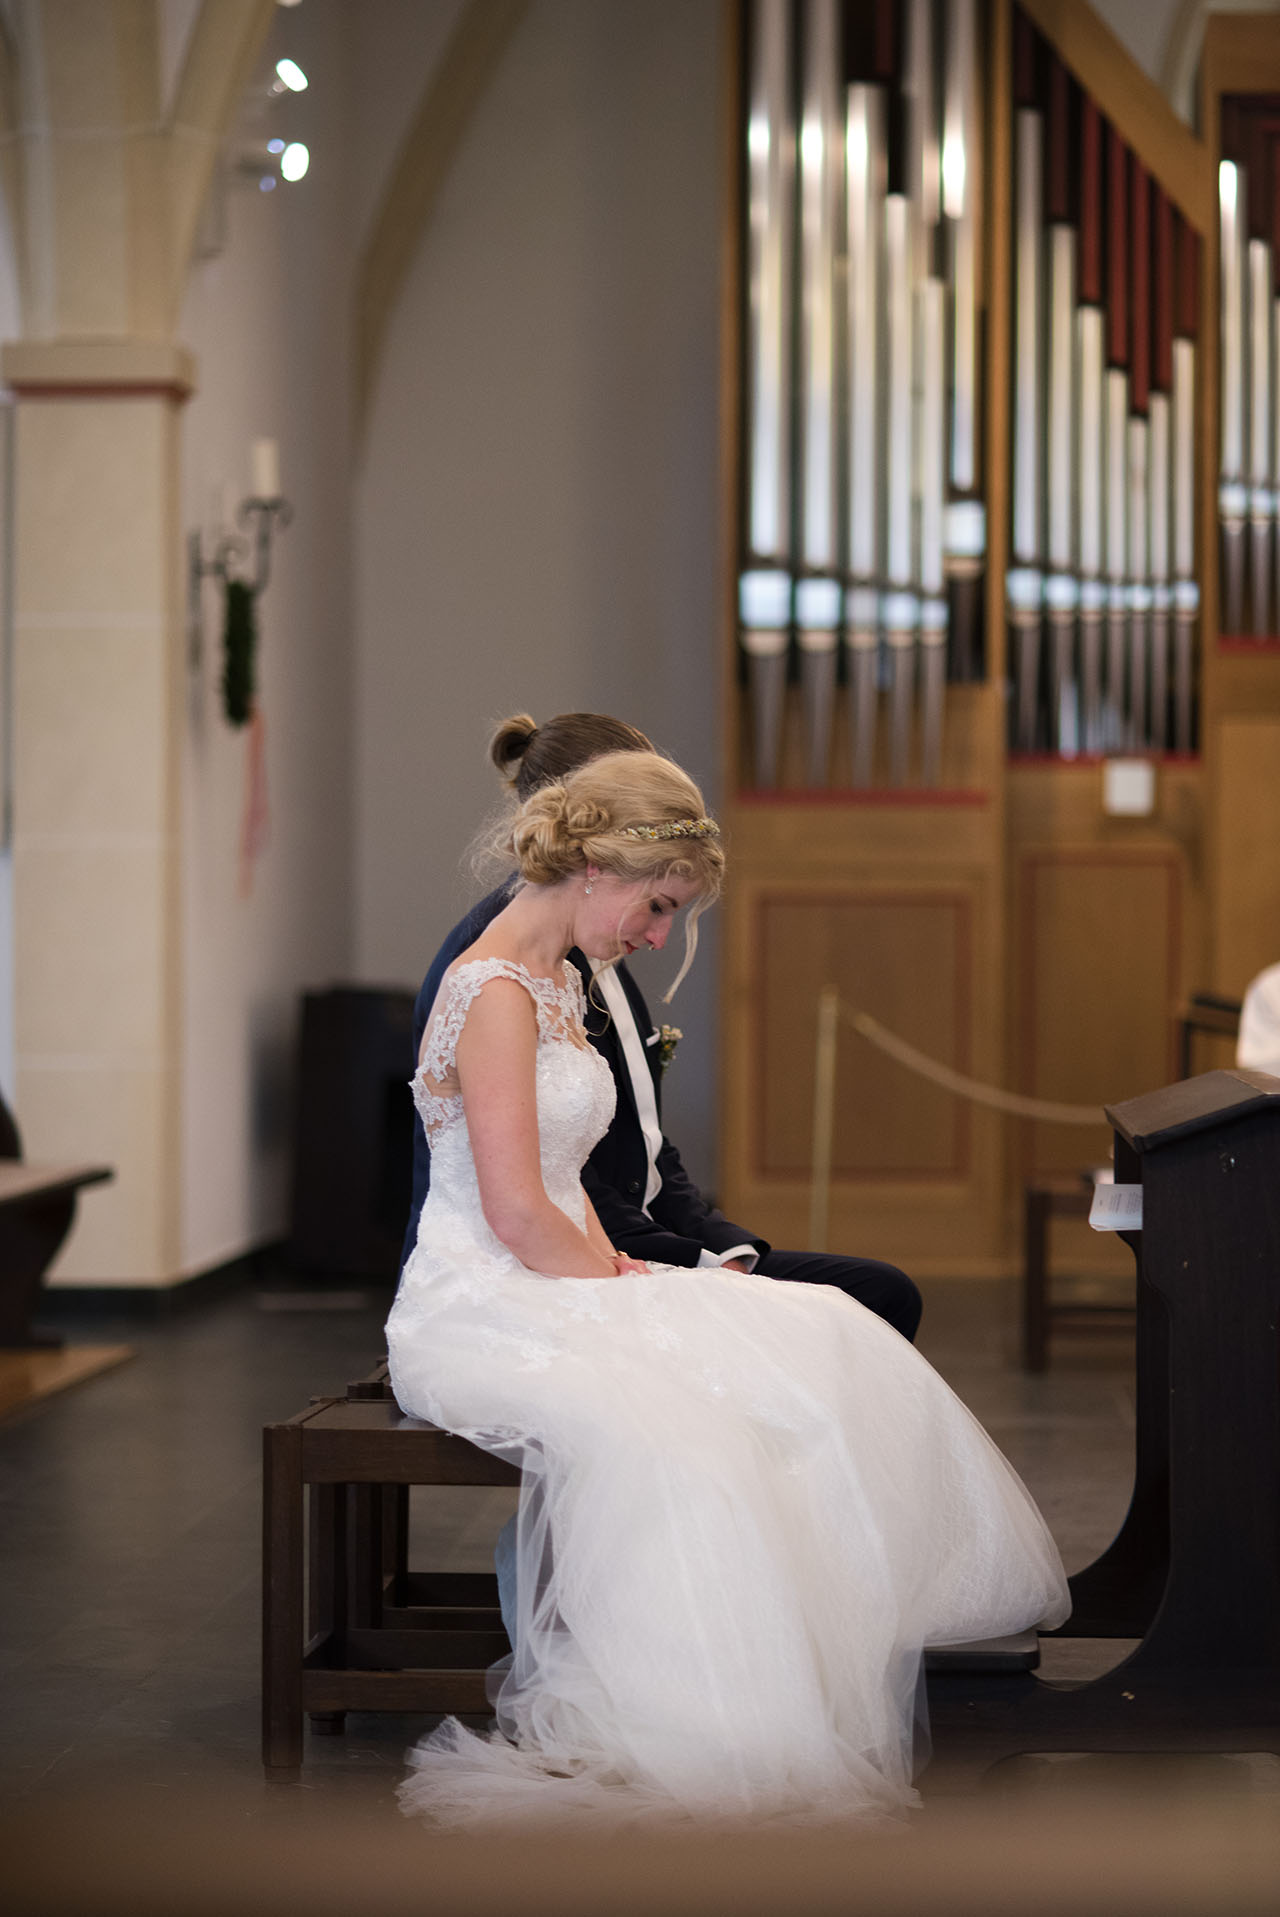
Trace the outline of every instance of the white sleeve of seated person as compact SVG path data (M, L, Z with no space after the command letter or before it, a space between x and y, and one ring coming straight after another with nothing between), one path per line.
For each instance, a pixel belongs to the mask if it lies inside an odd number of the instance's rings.
M721 1253L715 1253L705 1247L701 1250L698 1261L698 1269L722 1268L732 1261L739 1261L747 1272L754 1271L758 1260L758 1255L754 1247L748 1243L727 1249Z
M1258 1070L1280 1076L1280 963L1258 975L1248 987L1243 1002L1237 1047L1237 1064L1244 1068Z
M657 1169L657 1159L662 1147L662 1134L652 1077L644 1053L643 1045L624 987L612 968L606 967L597 974L594 982L601 992L613 1020L631 1085L639 1122L645 1144L647 1167L646 1187L642 1207L647 1213L661 1188L661 1177Z

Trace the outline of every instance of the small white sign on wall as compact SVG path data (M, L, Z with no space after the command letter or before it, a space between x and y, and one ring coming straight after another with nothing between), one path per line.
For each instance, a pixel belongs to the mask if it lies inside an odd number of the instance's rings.
M1155 767L1152 760L1113 758L1105 761L1103 768L1103 811L1112 816L1148 816L1155 810Z

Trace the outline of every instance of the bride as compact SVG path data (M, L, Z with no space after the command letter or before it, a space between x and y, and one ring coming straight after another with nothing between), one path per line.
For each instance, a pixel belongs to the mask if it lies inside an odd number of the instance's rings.
M443 978L412 1085L432 1150L431 1188L387 1328L392 1380L399 1405L521 1466L514 1654L492 1674L498 1730L484 1738L449 1719L417 1748L401 1801L446 1826L525 1818L608 1825L654 1816L803 1822L894 1815L910 1805L913 1708L923 1647L1060 1622L1069 1608L1059 1555L1022 1483L955 1396L904 1338L841 1292L727 1271L645 1266L613 1250L580 1183L580 1167L612 1117L612 1075L584 1036L582 980L566 956L575 945L599 966L665 942L676 915L687 908L683 976L694 953L697 915L718 894L724 862L717 828L691 779L656 753L606 754L531 796L516 815L508 844L523 885Z

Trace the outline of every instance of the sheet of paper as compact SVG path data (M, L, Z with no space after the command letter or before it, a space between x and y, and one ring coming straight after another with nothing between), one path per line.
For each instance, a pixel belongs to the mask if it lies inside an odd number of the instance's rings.
M1143 1188L1140 1184L1098 1184L1095 1189L1088 1221L1093 1229L1101 1231L1142 1230Z

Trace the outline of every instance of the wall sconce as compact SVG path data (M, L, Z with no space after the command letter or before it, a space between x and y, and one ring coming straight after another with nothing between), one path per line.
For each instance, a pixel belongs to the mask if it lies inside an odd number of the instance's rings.
M270 577L271 546L275 528L286 529L294 516L291 504L281 495L277 441L258 438L252 443L251 492L238 506L235 517L242 531L225 531L217 537L211 557L205 558L202 533L198 530L188 534L188 664L193 673L200 669L203 657L203 624L202 585L206 576L242 584L255 601L264 592Z
M261 192L274 191L281 180L293 184L304 178L309 170L310 160L309 148L302 142L273 138L245 147L241 152L236 163L237 174L247 180L255 180Z

